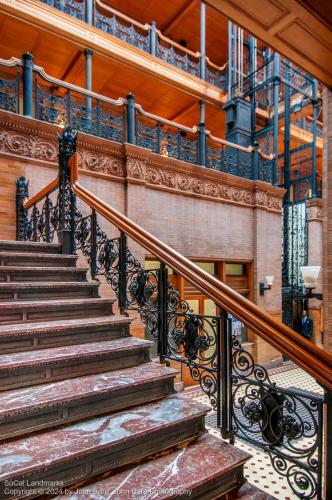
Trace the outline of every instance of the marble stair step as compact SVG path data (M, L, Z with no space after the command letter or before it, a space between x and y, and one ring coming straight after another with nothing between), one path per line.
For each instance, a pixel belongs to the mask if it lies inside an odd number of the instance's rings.
M29 322L4 325L0 325L0 353L4 354L39 349L44 349L54 347L107 340L111 340L129 336L129 329L132 319L126 316L118 315L104 316L91 318L69 319L62 319L55 321L48 321L28 323Z
M99 282L94 281L90 281L88 282L5 282L0 282L0 301L48 299L65 298L77 298L98 297Z
M92 298L69 299L41 300L7 302L0 302L0 325L16 323L30 322L57 319L76 318L102 316L113 314L112 307L114 299Z
M34 281L39 282L47 282L51 281L60 282L66 281L77 282L86 281L86 274L89 268L63 267L40 267L4 266L0 266L0 283L5 282L30 282Z
M80 500L145 500L154 498L159 500L187 498L201 500L211 500L237 487L244 481L243 472L243 467L250 455L209 434L205 434L192 442L186 447L182 447L170 453L126 469L107 478L81 485L77 489L75 485L71 494L67 489L66 495L56 497L57 499Z
M104 413L110 413L165 397L174 392L173 381L178 371L150 362L129 368L98 374L89 375L37 386L18 389L0 393L0 436L1 440L68 423Z
M39 267L74 267L76 264L78 257L79 256L73 255L53 254L47 253L11 252L11 253L0 251L0 266L20 266L24 267L28 266Z
M4 240L0 240L0 251L12 252L43 253L60 254L60 245L56 243L31 242L20 241Z
M142 405L110 415L106 415L30 436L2 444L0 450L0 462L2 466L0 474L0 494L1 498L8 481L15 481L16 498L40 496L43 490L32 485L35 480L41 486L44 480L48 486L51 481L57 481L63 486L75 483L79 481L125 465L134 463L142 459L185 442L205 432L204 419L209 408L191 400L183 395L173 395L156 402Z
M246 482L238 488L221 497L221 500L278 500L277 498L271 495L266 492L261 490L248 482Z
M132 337L128 337L107 341L82 344L8 354L0 356L0 373L1 383L0 392L16 388L30 386L94 373L98 373L136 366L149 360L149 349L152 342Z

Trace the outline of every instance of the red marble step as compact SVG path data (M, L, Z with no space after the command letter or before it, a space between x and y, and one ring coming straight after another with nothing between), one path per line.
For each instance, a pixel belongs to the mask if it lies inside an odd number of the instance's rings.
M250 455L209 434L205 434L187 446L167 454L124 470L105 479L74 487L72 493L67 488L66 495L55 497L59 500L65 498L71 500L95 500L108 499L117 500L180 499L187 498L201 500L208 500L219 498L222 494L235 488L244 481L243 474L243 467Z
M47 321L31 323L22 323L6 325L0 325L0 350L1 354L54 347L106 340L129 336L129 327L132 320L126 316L116 315L91 318L71 319L63 319L56 321Z
M25 300L67 298L77 298L98 297L98 293L99 283L95 281L90 281L88 282L5 282L0 282L0 301Z
M66 281L86 281L86 275L88 268L64 267L31 267L9 266L0 266L0 282L25 282L40 281L44 282L55 281L59 282Z
M24 252L13 252L9 253L0 251L0 266L20 266L47 267L45 266L54 267L71 267L75 266L78 256L74 255L52 254L48 253Z
M44 253L59 254L60 252L60 246L56 243L31 242L16 241L8 240L0 240L0 251L13 252L25 252L29 253L31 252L36 253L40 252Z
M58 382L0 393L0 440L10 438L43 429L108 412L109 413L164 397L174 392L173 380L178 371L149 362L133 367L116 371L73 378Z
M277 500L275 497L259 489L255 486L247 482L244 483L244 484L235 490L223 496L221 500Z
M14 323L41 321L45 320L102 316L113 314L112 306L115 300L98 298L82 298L80 299L33 300L29 301L0 302L0 325Z
M204 419L209 408L182 396L174 395L163 399L157 402L141 405L115 414L98 417L47 432L43 432L7 443L3 443L0 448L0 497L9 481L15 481L16 498L38 496L42 493L43 487L37 489L32 483L36 480L42 486L44 480L48 488L51 481L58 481L64 486L137 461L144 458L198 436L205 432Z
M30 386L95 373L110 371L134 366L149 361L149 348L153 342L130 337L104 342L96 342L84 344L7 354L0 356L0 375L1 381L0 392L16 388Z

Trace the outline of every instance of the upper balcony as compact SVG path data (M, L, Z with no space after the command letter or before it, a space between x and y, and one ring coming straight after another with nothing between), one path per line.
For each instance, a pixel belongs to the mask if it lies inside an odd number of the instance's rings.
M186 47L187 41L182 36L179 43L159 30L155 21L143 23L117 10L100 0L40 0L43 2L95 27L148 53L168 63L225 91L227 87L227 63L220 65L212 61L205 55L206 49L206 38L205 27L206 21L205 6L200 16L195 15L197 27L201 29L200 38L200 50L194 51ZM185 9L188 15L189 5L192 10L200 4L191 0ZM171 26L180 21L176 17L166 24L169 32ZM181 31L185 33L189 26L184 26ZM195 39L192 44L196 45ZM191 37L194 37L191 30ZM221 37L225 39L225 34ZM183 17L183 9L181 13Z

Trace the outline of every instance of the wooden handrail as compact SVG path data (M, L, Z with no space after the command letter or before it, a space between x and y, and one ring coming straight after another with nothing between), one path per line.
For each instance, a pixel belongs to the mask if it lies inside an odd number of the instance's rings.
M255 304L209 274L205 271L119 212L85 188L79 184L77 153L70 159L72 189L77 196L89 206L124 233L138 243L150 253L166 264L217 304L237 318L251 330L288 357L312 376L326 388L332 389L332 356L304 338L281 322L275 319Z
M233 143L230 142L221 138L216 138L218 137L213 136L209 130L206 130L206 135L213 141L238 150L243 152L250 153L253 151L253 146L249 145L251 146L246 147Z
M37 203L46 196L52 192L58 187L59 183L59 177L58 177L52 181L31 198L26 198L23 203L23 207L27 209L31 208L33 205Z

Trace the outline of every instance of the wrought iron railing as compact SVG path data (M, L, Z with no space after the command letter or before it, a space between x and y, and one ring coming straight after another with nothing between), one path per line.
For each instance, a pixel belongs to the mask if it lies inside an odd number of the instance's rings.
M79 19L87 22L93 25L97 28L130 44L174 66L199 78L202 78L201 69L201 56L200 52L194 52L178 43L166 36L156 27L155 23L149 24L143 24L129 17L99 0L40 0L45 3ZM205 66L204 79L208 82L226 91L227 85L227 74L226 70L227 64L220 66L214 63L207 57L205 57Z
M328 471L332 460L331 423L329 417L324 420L324 412L331 416L332 392L332 360L330 356L289 329L271 318L263 311L212 277L105 203L79 184L76 154L76 136L71 129L66 129L60 141L59 156L59 176L53 183L29 200L28 195L28 184L23 177L17 181L17 236L19 240L44 241L60 241L63 253L74 253L79 250L86 256L93 277L104 276L118 298L120 311L136 310L145 324L147 332L155 339L161 362L173 360L187 366L193 379L209 398L222 436L233 443L236 436L266 451L276 472L286 478L293 494L303 499L323 498L323 434L325 438L325 465ZM264 366L259 365L239 341L233 328L234 317L267 340L314 376L325 388L325 396L307 392L300 388L279 387L273 382ZM189 305L169 282L167 266L172 267L215 302L218 313L211 316L192 313ZM145 270L127 247L127 235L160 260L160 267L154 270ZM97 213L113 224L120 232L118 237L108 238L97 220ZM331 476L327 472L325 479L327 491L332 491ZM83 202L82 207L78 208L78 201Z
M214 137L201 126L190 128L147 112L135 101L134 96L130 94L126 97L115 100L47 75L42 67L33 64L32 56L25 53L23 63L20 59L0 60L0 109L18 113L22 111L25 115L63 127L68 126L82 132L122 143L127 142L149 149L158 154L168 157L211 168L235 175L257 180L261 172L262 180L271 181L259 166L259 157L255 153L255 148L249 147L245 148L219 138Z

